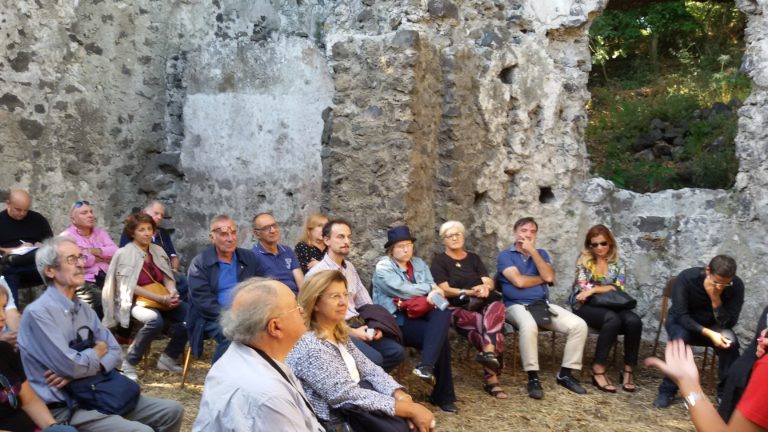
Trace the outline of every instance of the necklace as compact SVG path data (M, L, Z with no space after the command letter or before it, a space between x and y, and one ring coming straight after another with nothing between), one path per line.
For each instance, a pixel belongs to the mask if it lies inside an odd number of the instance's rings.
M457 268L461 268L462 267L460 261L455 261L455 265Z

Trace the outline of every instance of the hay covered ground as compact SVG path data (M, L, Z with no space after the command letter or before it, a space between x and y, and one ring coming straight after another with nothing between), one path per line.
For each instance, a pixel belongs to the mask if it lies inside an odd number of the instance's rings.
M554 373L558 370L564 336L558 335L555 363L551 357L548 338L540 335L541 376L546 398L539 401L528 398L525 388L526 376L522 370L511 376L511 361L507 360L506 372L500 379L510 398L496 401L483 391L481 384L482 370L474 360L474 350L467 358L465 341L452 333L454 378L460 411L458 415L442 413L439 409L425 402L429 391L428 386L409 374L418 354L412 350L408 362L408 372L402 381L413 395L436 413L438 431L511 431L515 430L536 431L695 431L683 405L678 398L673 406L666 410L655 409L652 405L661 376L657 371L638 367L636 379L638 390L634 393L619 391L615 394L602 393L593 387L586 366L580 378L589 394L579 396L555 384ZM180 376L140 367L139 374L144 394L177 400L184 405L186 412L182 431L189 432L196 416L205 378L213 348L212 341L206 341L205 355L200 359L192 361L185 389L179 389ZM166 341L153 342L150 364L154 365ZM590 364L594 350L595 336L590 336L585 353L585 364ZM609 377L617 384L619 365L609 365ZM649 355L652 346L644 344L641 350L641 359ZM711 397L713 393L712 383L705 379L705 389ZM509 345L505 349L507 359L512 354ZM508 336L506 342L510 345L512 336Z

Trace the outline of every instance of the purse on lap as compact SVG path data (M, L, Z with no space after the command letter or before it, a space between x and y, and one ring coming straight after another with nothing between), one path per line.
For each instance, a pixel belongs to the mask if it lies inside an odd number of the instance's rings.
M616 289L603 293L591 295L587 302L590 306L603 307L615 310L626 310L633 309L637 306L637 301L624 291Z
M407 317L410 319L417 319L422 317L434 309L434 305L428 302L427 296L419 296L408 299L404 299L397 297L392 299L398 310L405 312Z
M170 294L167 288L161 283L155 280L149 272L142 266L142 270L148 275L153 282L147 285L142 285L141 288L145 289L155 294L165 296ZM171 310L168 306L151 299L137 295L136 296L136 305L148 308L163 310Z

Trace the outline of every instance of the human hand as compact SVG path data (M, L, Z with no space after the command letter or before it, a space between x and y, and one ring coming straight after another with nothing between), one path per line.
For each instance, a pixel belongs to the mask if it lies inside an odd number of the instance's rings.
M731 348L732 341L719 332L714 332L714 331L708 334L713 344L716 348L725 349Z
M521 249L529 255L537 251L536 250L534 240L522 237L518 237L516 241Z
M103 341L100 340L95 342L93 349L98 357L100 358L107 354L108 350L108 345Z
M13 331L10 331L6 332L0 333L0 341L2 341L11 344L14 348L15 349L16 348L17 338L17 332Z
M372 340L378 340L382 338L383 336L383 332L379 329L375 329L375 332L373 337Z
M432 285L432 291L436 292L440 295L445 298L447 298L443 289L442 289L437 285Z
M422 405L417 403L413 403L413 412L409 419L414 427L413 429L420 432L428 432L434 430L435 422L434 414Z
M764 329L761 333L760 337L758 337L757 342L756 357L761 358L768 350L768 329Z
M488 297L489 291L488 287L484 284L474 286L471 290L471 294L469 295L480 298L484 298Z
M319 263L319 261L315 259L313 259L307 264L307 268L310 269L315 266L315 265Z
M89 248L88 251L90 254L98 258L101 258L102 256L102 250L99 248Z
M699 385L699 376L698 369L695 363L691 348L682 340L674 340L667 343L665 351L665 360L663 361L655 357L650 357L645 359L644 364L648 367L654 367L658 369L673 381L681 388L685 387L688 388Z
M47 370L44 374L44 376L46 383L49 387L53 387L61 389L70 383L72 380L58 375L51 370Z
M355 328L350 328L349 331L350 336L351 336L364 341L370 341L374 339L369 336L368 337L367 331L368 327L365 325Z
M582 303L586 302L589 297L593 294L592 288L588 288L579 292L576 296L576 300Z

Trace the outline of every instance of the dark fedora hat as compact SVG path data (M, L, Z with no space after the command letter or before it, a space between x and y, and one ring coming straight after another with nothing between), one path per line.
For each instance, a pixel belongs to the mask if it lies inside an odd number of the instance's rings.
M385 249L396 243L401 241L408 240L415 242L417 240L412 237L409 229L406 225L402 225L391 228L387 233L387 237L388 239L384 246Z

